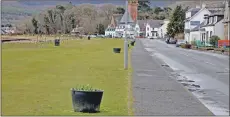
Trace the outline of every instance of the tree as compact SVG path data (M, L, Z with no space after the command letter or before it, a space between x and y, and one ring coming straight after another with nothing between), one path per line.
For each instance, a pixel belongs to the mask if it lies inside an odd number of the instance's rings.
M121 7L117 7L116 11L115 12L115 13L120 14L124 14L125 13L125 9Z
M215 45L219 42L217 41L221 39L217 36L215 35L214 35L210 38L210 44L214 45L212 46L217 46Z
M175 36L176 35L180 33L183 33L184 31L184 25L185 15L185 11L188 9L182 9L182 6L177 6L174 10L172 16L170 17L170 21L167 28L167 33L169 36L174 38Z
M44 26L46 34L50 34L50 29L49 25L50 23L49 19L45 14L44 19Z
M61 24L61 26L62 28L64 24L63 19L64 15L63 15L66 9L65 7L61 5L57 5L56 8L58 11L59 16L61 21L60 20ZM63 31L63 28L60 29ZM64 28L64 30L65 30L65 29Z
M97 27L97 32L100 34L104 34L105 33L105 29L103 24L98 24Z
M32 24L34 28L34 34L38 34L38 22L34 17L32 20Z
M170 7L164 7L164 11L167 15L167 18L171 17L170 16L170 14L172 10Z
M163 11L164 10L160 8L162 7L157 7L154 9L154 13L158 15L159 13Z
M139 0L138 3L139 4L138 7L138 11L147 12L145 11L150 11L151 9L150 4L151 4L149 0Z

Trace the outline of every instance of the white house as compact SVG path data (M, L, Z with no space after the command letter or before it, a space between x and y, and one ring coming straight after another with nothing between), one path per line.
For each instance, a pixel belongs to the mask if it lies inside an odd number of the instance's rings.
M16 27L1 27L1 30L3 30L2 33L5 34L12 34L17 33L17 31Z
M163 24L163 20L146 20L145 31L145 37L150 38L158 38L159 37L158 33L159 27L160 29L162 22Z
M127 34L128 36L132 36L137 35L137 31L135 30L139 27L135 25L137 24L133 21L133 20L129 12L130 11L126 11L123 15L122 17L118 16L115 19L113 15L112 18L112 19L110 24L106 30L105 31L105 36L116 37L123 37L125 36L125 32L126 26L127 26ZM127 25L125 24L126 22L125 20L127 19L126 17L128 16L128 23Z
M169 21L168 19L165 19L161 25L161 26L158 31L159 38L165 38L165 36L167 33L167 29Z
M205 18L204 24L200 26L201 34L201 40L205 42L206 43L208 43L210 41L210 37L214 35L218 36L220 39L224 39L224 23L223 25L224 17L224 13L223 11L221 12L214 13L210 15L207 15Z
M112 38L115 37L115 29L117 28L113 27L108 27L105 31L105 36L111 36Z
M212 13L206 8L205 9L205 5L203 3L202 8L199 8L199 6L195 7L197 8L192 8L187 11L186 13L185 28L184 35L185 39L187 42L191 42L192 40L191 30L195 28L199 25L204 21L204 15L207 14L208 14L208 15ZM195 35L195 37L199 37L199 35ZM193 35L194 37L194 33L192 33Z

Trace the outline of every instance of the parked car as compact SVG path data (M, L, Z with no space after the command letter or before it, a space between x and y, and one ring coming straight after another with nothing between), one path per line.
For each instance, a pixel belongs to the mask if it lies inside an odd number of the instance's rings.
M182 44L186 44L186 41L184 40L178 40L176 44L176 47L180 47Z
M177 40L176 39L168 38L167 40L166 38L166 43L169 44L176 44L177 42Z
M149 36L148 39L154 39L154 37L153 36Z

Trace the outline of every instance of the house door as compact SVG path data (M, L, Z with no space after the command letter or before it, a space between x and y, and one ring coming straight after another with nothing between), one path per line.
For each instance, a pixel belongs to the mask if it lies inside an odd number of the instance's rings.
M208 43L209 39L209 32L207 30L206 35L206 43Z

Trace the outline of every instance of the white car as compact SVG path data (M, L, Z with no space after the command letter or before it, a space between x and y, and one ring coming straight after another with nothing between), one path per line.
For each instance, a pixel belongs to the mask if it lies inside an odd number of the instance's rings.
M148 39L154 39L154 37L153 36L149 36Z

